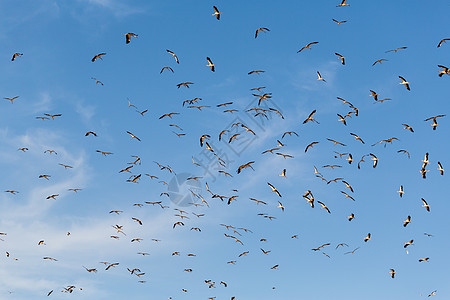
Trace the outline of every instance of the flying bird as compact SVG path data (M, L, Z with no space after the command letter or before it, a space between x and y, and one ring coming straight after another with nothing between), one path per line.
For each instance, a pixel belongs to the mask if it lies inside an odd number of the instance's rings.
M328 208L325 204L320 201L316 201L322 206L321 209L325 209L329 214L331 214L330 210Z
M398 83L404 85L409 92L410 90L409 82L408 82L401 76L397 76L403 81L400 83Z
M394 52L396 53L397 51L407 49L407 47L399 47L399 48L391 50L386 51L385 53Z
M430 207L425 199L421 198L421 199L423 203L424 204L420 207L425 207L428 212L430 212Z
M308 149L313 147L314 145L320 143L318 142L313 142L308 145L307 146L305 149L305 154L308 150Z
M13 61L18 57L20 57L24 54L22 53L14 53L12 57L11 61Z
M213 6L214 12L212 15L213 16L215 16L217 20L220 20L220 15L223 13L220 13L216 6Z
M12 98L5 97L4 99L10 101L11 103L12 104L14 103L12 102L18 98L20 97L18 96L16 96Z
M406 227L410 222L411 224L411 216L408 216L406 220L404 221L403 222L403 227Z
M178 64L179 64L179 60L176 54L170 50L166 49L166 51L172 55Z
M444 175L444 170L441 163L438 161L437 165L438 163L438 169L436 170L439 170L440 174L440 175Z
M102 57L103 56L107 54L105 53L101 53L96 55L92 58L92 60L90 61L94 62L98 59L103 60Z
M326 82L326 80L322 78L322 77L319 71L317 71L318 79L317 80L321 81Z
M332 21L333 21L339 25L343 24L347 22L347 20L341 21L337 21L336 19L332 19Z
M261 32L266 32L271 31L267 28L259 28L258 30L257 28L255 35L255 39L256 39L260 31Z
M208 65L206 65L208 68L209 66L212 72L215 72L215 66L209 57L206 57L207 61L208 61Z
M450 70L449 68L442 65L439 65L437 66L443 70L440 70L438 76L441 77L446 74L449 75L450 75Z
M272 190L272 192L274 192L280 197L282 197L278 190L271 184L268 182L267 183Z
M362 144L366 144L364 142L360 137L353 133L351 133L349 134L355 137L355 140L359 140Z
M131 137L131 139L135 139L139 141L142 141L140 139L130 132L128 130L127 132Z
M350 6L350 5L346 3L348 1L346 0L342 0L341 4L337 5L337 7Z
M385 61L389 61L385 59L380 59L376 61L371 65L374 66L378 63L380 64Z
M345 65L345 57L339 54L340 53L335 53L335 55L337 55L339 60L341 61L342 65Z
M441 47L443 43L447 43L445 42L450 41L450 38L447 38L443 39L438 43L437 48Z
M138 35L134 33L127 33L125 34L124 34L126 38L126 44L129 44L131 40L131 36L132 37L138 38Z
M170 67L166 67L168 66L164 67L163 67L160 72L160 74L162 74L164 70L168 70L172 72L173 73L174 73L173 69Z
M299 50L297 53L301 52L306 49L310 49L311 50L310 46L311 48L311 46L319 43L320 42L312 42L308 44Z
M319 124L314 118L313 120L313 117L316 112L316 110L313 110L309 115L303 122L303 124L305 124L310 121L311 121L315 122Z

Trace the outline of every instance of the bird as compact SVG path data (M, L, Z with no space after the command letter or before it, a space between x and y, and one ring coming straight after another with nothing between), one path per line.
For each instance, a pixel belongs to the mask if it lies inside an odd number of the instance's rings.
M401 185L400 188L400 190L396 192L399 193L400 198L402 198L403 194L404 194L403 185Z
M96 137L98 135L96 133L92 131L89 131L85 133L85 137L86 136L92 135Z
M406 248L411 245L413 245L413 240L411 240L405 243L404 244L404 248Z
M215 16L217 20L220 20L220 15L223 13L220 13L216 6L213 6L214 12L212 15L213 16Z
M46 200L51 199L56 200L56 196L57 197L60 195L58 194L53 194L45 198L48 199Z
M179 226L184 226L184 223L180 221L178 222L177 222L173 224L173 228L174 228L178 225Z
M341 60L342 65L345 65L345 57L344 57L338 53L335 53L335 55L337 55L339 60Z
M163 67L160 72L160 74L162 74L164 70L168 70L172 72L173 73L174 73L173 69L171 67L165 66L167 67Z
M319 124L313 117L316 112L316 110L313 110L309 115L303 122L303 124L305 124L309 122L310 121L315 122Z
M283 213L285 208L279 200L278 202L277 200L278 204L277 208L281 208L282 212L283 210Z
M344 253L345 254L354 254L356 250L357 250L361 247L358 247L356 248L352 251Z
M92 58L92 60L90 61L94 62L98 59L103 60L102 57L103 56L107 54L105 53L101 53L96 55Z
M325 209L330 215L331 213L331 212L325 204L320 201L316 201L322 206L321 209Z
M5 192L9 193L13 195L15 195L20 192L13 190L6 190Z
M343 24L347 22L347 20L339 21L335 20L337 19L332 19L332 21L333 21L339 25Z
M266 32L271 31L267 28L263 28L265 27L261 28L260 28L256 30L255 35L255 40L258 36L259 32Z
M437 171L438 169L440 173L440 175L444 175L444 170L441 163L439 161L437 162L438 166L438 167Z
M179 64L179 60L176 54L170 50L166 49L166 51L172 55L177 63Z
M351 107L353 107L353 105L351 103L340 97L336 97L337 99L342 101L344 103L342 104L347 104Z
M355 140L359 140L362 144L366 144L364 142L360 137L353 133L351 133L349 134L355 137Z
M450 70L449 68L442 65L438 65L439 68L441 68L443 69L439 71L438 76L441 77L446 74L449 75L450 75Z
M404 85L409 92L410 90L409 82L408 82L401 76L397 76L403 81L400 83L398 83Z
M16 97L10 98L5 97L4 99L10 101L12 105L14 103L12 102L18 98L20 97L18 96L14 96Z
M179 115L179 113L171 112L173 113L168 113L163 115L158 118L161 119L162 119L166 117L172 118L173 115Z
M337 5L337 7L349 6L349 4L345 3L348 1L346 0L342 0L341 4Z
M437 130L436 129L439 125L437 123L437 118L445 117L447 115L444 115L440 114L442 115L438 115L436 116L430 117L424 120L425 121L433 120L433 124L431 125L433 128L433 130Z
M310 249L314 251L319 251L320 249L330 245L330 243L326 243L324 244L323 244L320 246L316 248Z
M209 66L212 72L215 72L215 66L209 57L206 57L207 61L208 61L208 65L206 65L208 68Z
M132 37L138 38L138 35L134 33L127 33L125 34L124 34L126 38L126 44L129 44L131 40L131 36Z
M346 188L349 188L351 192L355 192L354 191L351 185L349 184L347 183L349 182L347 182L343 180L342 179L342 184L343 182L346 186Z
M403 222L403 227L406 227L410 222L411 224L411 216L408 216L406 220L404 221Z
M419 259L419 262L428 262L429 261L429 257L425 257L427 258Z
M275 192L280 198L282 197L278 190L271 184L268 182L267 183L272 190L272 192Z
M396 53L397 51L407 49L407 47L401 47L391 50L386 51L385 53L394 52Z
M120 264L118 263L113 263L111 264L107 263L106 265L108 266L104 269L107 270L108 270L112 267L114 267Z
M314 145L320 143L318 142L313 142L308 145L307 146L305 149L305 154L308 150L308 149L313 147Z
M140 139L130 132L128 130L127 132L131 137L131 139L135 139L139 141L142 141Z
M378 101L378 96L380 95L375 92L376 91L370 90L371 94L370 96L375 98L373 99L376 101Z
M386 59L381 59L377 60L371 65L374 66L378 63L378 64L382 64L382 62L387 61L389 60Z
M327 140L334 143L334 145L346 146L346 145L342 143L329 138L327 138Z
M364 242L366 242L370 240L371 240L371 235L369 232L365 238L364 237Z
M373 168L377 168L376 167L379 159L373 154L371 153L368 155L372 156L371 160L373 161Z
M350 213L352 214L346 218L348 218L348 221L352 221L355 217L354 213Z
M252 162L249 162L238 167L237 173L239 174L242 170L249 167L250 168L254 170L252 166L251 165L256 162L254 161L250 161Z
M292 131L286 131L288 132L284 132L282 136L282 139L287 135L291 136L293 134L297 136L299 136L296 132Z
M403 129L409 130L410 132L414 133L414 131L412 127L406 124L401 124L405 127Z
M390 269L389 274L390 272L391 278L395 278L394 277L396 273L394 269Z
M422 207L425 207L428 212L430 212L430 207L425 199L421 198L421 199L423 203Z
M339 116L338 122L342 122L346 127L347 124L345 118L346 117L341 116L343 115L337 114L338 118Z
M52 118L53 121L55 119L53 118L60 117L62 116L62 114L49 114L45 113L44 115L48 116L48 117Z
M401 150L396 151L399 153L404 153L408 155L408 158L410 158L410 155L408 151L406 150L401 149Z
M11 61L13 61L18 57L20 57L24 54L22 53L17 53L17 52L13 54Z
M301 52L306 49L310 49L311 50L310 46L311 48L311 46L319 43L320 42L312 42L308 44L302 48L298 51L297 52L297 53Z
M177 87L180 88L182 86L186 86L184 87L189 88L190 85L194 83L191 82L185 82L177 84Z
M441 40L440 41L437 46L437 48L441 47L442 45L443 44L447 42L448 41L450 41L450 38L446 38Z
M345 192L343 191L340 192L345 195L345 197L350 199L354 201L356 200Z
M352 154L350 153L348 153L348 158L344 159L347 160L350 165L354 160L353 161Z
M104 156L110 155L114 153L102 151L101 150L97 150L95 151L103 155Z
M318 79L317 80L321 81L326 82L326 80L322 78L320 73L321 72L317 71Z

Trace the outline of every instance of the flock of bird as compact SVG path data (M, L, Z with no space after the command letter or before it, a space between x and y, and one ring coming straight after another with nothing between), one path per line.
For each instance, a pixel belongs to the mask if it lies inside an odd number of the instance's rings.
M134 207L158 207L162 209L173 209L175 219L171 230L179 230L190 223L189 231L202 232L201 228L190 218L197 220L207 217L207 210L214 202L220 200L228 205L233 205L240 196L237 188L227 195L212 191L220 187L210 187L207 182L208 176L190 176L186 181L199 183L206 189L205 193L189 190L193 200L188 208L174 208L170 202L171 191L160 193L161 200L133 204ZM217 142L233 145L241 140L259 135L257 130L241 122L237 122L216 134L206 133L199 137L200 150L214 157L220 167L215 175L224 180L258 168L258 160L249 161L235 168L223 158L216 147ZM169 184L161 178L165 175L175 176L177 172L168 164L154 163L160 174L150 174L140 170L141 163L141 155L133 155L131 161L126 162L124 167L117 171L129 184L139 184L146 178L157 181L164 189ZM266 87L255 87L250 90L256 105L246 110L255 118L268 121L285 119L283 112L274 105L271 92L267 92ZM361 170L365 161L370 159L372 168L377 168L380 160L372 149L357 160L349 151L342 153L335 151L334 159L341 160L342 164L334 163L321 166L325 170L343 169L347 164ZM273 145L260 154L263 159L270 155L282 157L284 159L294 159L294 156L285 152L285 139L299 137L298 133L292 130L280 134L280 138L273 141ZM310 177L329 184L342 184L341 196L357 203L354 194L354 187L345 178L339 177L328 180L315 165ZM252 198L239 200L267 207L272 205L283 212L287 209L284 203L283 189L268 182L266 188L268 198L272 192L276 199L270 202ZM220 110L225 114L231 114L241 111L231 102L220 103L213 107L209 105L199 105L201 98L184 100L181 104L182 109L196 109L201 113L206 108ZM223 236L241 246L245 245L245 234L250 234L257 230L226 224L219 224L225 230ZM434 163L429 161L429 153L425 153L417 171L423 179L427 179L427 173L432 171L444 177L444 166L437 157ZM336 98L349 110L345 113L336 113L338 123L349 127L350 119L359 117L359 109L341 96ZM170 122L168 126L177 137L182 138L187 134L176 120L180 112L168 112L158 117L161 123ZM327 205L323 199L316 199L313 191L307 189L300 197L306 201L306 206L314 209L317 203L320 207L319 211L333 214L332 207ZM320 111L314 109L303 121L299 120L299 126L320 126ZM137 282L143 284L150 280L143 269L126 267L122 270L136 277ZM125 239L128 234L124 225L113 224L110 238L116 240ZM430 122L431 130L436 131L439 126L438 121L445 119L445 113L427 117L421 121ZM233 286L221 279L214 280L206 278L203 283L209 288ZM369 231L366 236L361 236L362 245L350 251L344 251L344 255L356 255L358 249L372 242L372 235ZM83 288L70 285L60 288L54 287L46 293L50 296L56 291L71 293L78 290L82 292ZM55 121L64 117L62 113L46 113L34 118L45 121ZM318 246L312 246L311 251L321 253L326 257L331 258L327 249L331 249L331 243L325 243ZM100 261L103 271L109 271L122 266L120 262ZM400 82L408 92L413 92L415 83L407 80L404 76L398 75ZM128 98L128 108L134 110L143 117L149 115L149 109L139 110ZM385 146L400 141L396 136L371 144L371 148L381 143ZM318 47L319 42L315 41L307 44L297 51L298 55L307 50L314 51L314 47ZM305 145L304 152L308 155L322 141L311 141ZM438 77L450 76L450 68L438 64ZM376 104L391 100L390 98L381 99L376 91L370 90L370 95ZM261 238L260 242L268 245L259 247L263 256L270 255L269 244L265 238ZM348 132L349 136L362 145L366 145L365 138L353 132ZM386 269L386 275L393 279L402 273L394 267ZM255 30L254 38L260 38L261 34L271 34L269 28L262 27ZM107 53L101 52L91 58L92 63L102 63ZM124 34L126 45L130 44L139 35L131 32ZM232 265L236 264L237 260L253 253L247 250L226 263ZM222 23L223 13L214 5L212 16ZM131 142L141 143L141 138L129 131L125 131ZM426 213L430 213L433 207L425 199L421 197L422 206ZM408 215L399 226L408 227L414 220L414 215ZM97 273L101 268L97 266L79 266L89 273ZM215 72L218 67L208 55L206 67ZM175 73L175 66L164 66L160 71L161 77L167 72ZM175 61L176 65L181 65L178 55L172 50L165 50ZM57 202L60 192L48 194L45 200ZM101 138L95 131L91 130L83 133L86 138ZM187 81L176 85L178 89L190 88L195 83ZM116 216L123 214L123 210L115 208L104 212ZM403 247L407 253L409 248L414 244L414 238L403 242ZM326 138L333 146L346 147L347 145L334 139ZM34 150L27 145L19 145L17 150L24 153ZM42 173L38 177L46 182L53 180L52 175ZM346 66L346 57L336 52L336 56L341 65ZM202 164L193 157L192 162L199 172L203 171ZM267 213L258 213L263 219L274 220L278 218ZM97 154L108 158L113 152L102 150L96 150ZM133 216L130 220L140 226L144 226L145 221ZM21 191L7 189L3 191L15 198ZM3 98L13 104L21 100L19 96ZM0 241L7 243L8 232L0 232ZM58 162L60 166L67 170L73 169L73 166L64 162ZM36 242L39 247L44 247L51 242L43 239ZM43 154L58 157L56 150L48 149ZM24 54L17 52L12 55L12 62L20 59ZM352 222L359 217L350 211L347 221ZM289 169L282 169L279 176L285 178L289 176ZM402 184L397 192L401 199L406 194ZM412 134L415 129L407 124L399 124ZM264 74L263 70L251 70L247 75ZM407 47L399 47L385 52L407 51ZM371 67L389 61L385 59L377 59ZM19 260L8 250L6 254L7 259ZM67 190L78 194L83 188L73 187ZM130 243L139 243L144 239L137 237L130 239ZM439 40L437 47L442 47L450 38ZM94 77L90 77L97 85L104 86L103 82ZM338 243L334 249L349 247L346 243ZM347 7L351 5L344 0L336 7ZM327 82L318 70L317 81ZM410 156L409 150L399 149L398 153ZM431 257L422 257L417 262L427 263ZM180 256L183 251L175 250L170 256ZM182 272L190 273L196 271L187 266ZM45 256L44 260L59 262L56 258ZM183 293L189 293L188 286L178 289ZM348 21L331 20L340 26ZM436 295L438 290L429 291L428 297ZM138 256L148 256L149 252L138 252ZM283 266L276 264L269 268L275 270ZM195 253L187 253L187 257L197 257ZM185 299L172 295L168 299ZM297 239L299 235L294 235L290 238ZM240 298L230 295L232 300ZM68 239L72 233L67 232ZM431 238L432 234L424 233ZM217 299L213 296L207 299Z

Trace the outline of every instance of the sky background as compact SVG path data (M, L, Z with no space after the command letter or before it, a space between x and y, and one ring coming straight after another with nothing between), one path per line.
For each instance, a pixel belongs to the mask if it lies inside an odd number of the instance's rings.
M20 96L13 102L0 99L0 222L0 252L0 299L46 299L49 291L53 299L199 299L310 299L422 299L437 289L435 299L450 298L447 219L449 186L448 175L440 176L437 162L448 168L449 116L437 119L439 126L434 132L426 118L449 112L450 77L438 77L439 65L450 66L450 42L437 48L439 40L450 37L444 12L450 9L449 1L348 1L349 7L336 7L341 1L218 1L20 0L0 2L0 38L1 98ZM265 118L245 110L258 107L256 94L273 93L260 107L278 109L285 119L270 111ZM219 142L218 134L239 121L255 132L255 136L235 125L239 138L229 144L230 132ZM226 163L224 168L198 141L203 134L211 135L208 143ZM337 117L352 110L335 97L342 97L359 109L359 115L348 117L345 127ZM177 195L201 203L188 189L205 198L210 207L179 204ZM340 181L328 184L314 175L314 165L325 179L343 178L354 188L354 194ZM210 106L200 110L181 106L184 100L202 98L196 105ZM276 147L279 139L285 146L274 152L293 155L293 159L261 152ZM206 183L214 194L239 197L229 205L207 192ZM425 153L430 153L426 180L419 173ZM375 169L367 155L359 170L356 163L371 152L380 159ZM311 189L316 201L314 210L301 195ZM215 105L227 102L238 112L226 113ZM129 172L118 172L134 162L133 154L142 158ZM353 154L352 164L337 156L336 152ZM376 104L369 91L376 91L386 102ZM401 75L410 82L411 92L399 84ZM126 45L124 34L130 32L139 35ZM317 122L302 123L314 109ZM53 120L35 119L46 114L62 114ZM253 161L254 165L237 174L238 166ZM133 276L126 269L138 268L146 275ZM391 144L371 144L393 137L399 139ZM138 183L126 182L131 175L142 175ZM219 21L212 15L214 4L222 14ZM216 66L214 74L206 65L209 56ZM177 175L159 168L155 162L172 168ZM189 219L179 219L177 209L185 210ZM251 230L227 230L221 223ZM314 41L319 43L297 54L297 50ZM280 191L282 198L271 192L268 181ZM106 271L102 262L121 263ZM344 55L347 63L342 66L334 52ZM331 215L319 207L318 200L328 205ZM426 199L432 212L423 209L421 198ZM180 113L171 119L159 117L170 112ZM188 176L202 176L198 181L182 181ZM402 122L414 127L414 133L403 129ZM255 39L256 28L269 28ZM175 52L179 59L179 65L165 49ZM91 61L95 54L104 53L103 60ZM359 135L366 143L355 141L350 132ZM410 214L412 222L405 229L402 224ZM333 145L327 138L342 142L347 146ZM415 244L405 250L403 244L413 239ZM183 82L193 82L189 88L176 86ZM74 293L60 292L74 284ZM161 201L164 208L144 203ZM125 236L111 226L122 225ZM128 130L140 138L140 142L126 134ZM243 245L223 235L237 236ZM319 251L310 250L326 243L331 243ZM392 267L397 273L393 280L388 273ZM299 134L281 138L289 130ZM12 53L24 53L11 62ZM351 195L355 200L346 199L341 190ZM318 70L326 82L316 80ZM95 150L114 153L105 157ZM257 205L250 197L268 203ZM260 93L249 89L266 86ZM305 152L307 144L320 142ZM339 26L332 19L348 21ZM248 75L254 69L266 73ZM211 289L205 280L217 282ZM174 69L159 74L164 66ZM342 165L331 170L323 165ZM346 219L352 212L356 215L353 221ZM408 49L385 53L402 46ZM396 151L409 150L410 157ZM84 267L99 270L89 274ZM377 59L389 60L372 66ZM400 184L406 195L399 197ZM17 190L16 196L2 191ZM84 135L93 130L98 137ZM373 240L363 242L369 232ZM287 178L278 176L285 168ZM262 212L277 219L263 218ZM49 180L37 177L51 174ZM335 249L340 242L349 245ZM186 225L173 227L180 220ZM354 254L343 254L360 247ZM59 193L55 200L46 197ZM260 249L272 251L265 256ZM234 177L218 173L224 170ZM429 262L417 262L428 256ZM69 170L58 164L73 166ZM43 260L50 256L58 261ZM75 193L67 189L83 189ZM282 212L277 201L286 208Z

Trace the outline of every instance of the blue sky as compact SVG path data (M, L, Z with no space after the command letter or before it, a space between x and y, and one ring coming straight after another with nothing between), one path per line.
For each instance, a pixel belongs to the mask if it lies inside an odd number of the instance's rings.
M445 169L448 165L449 116L438 118L439 127L433 131L427 118L450 112L446 98L450 87L448 74L438 78L439 65L450 66L450 42L437 48L438 41L450 37L443 13L450 8L450 2L438 0L427 4L417 1L348 1L349 7L336 7L341 1L194 1L130 1L108 0L40 1L24 0L0 3L0 66L4 74L0 86L3 98L19 96L12 104L4 99L0 103L0 232L7 234L0 236L0 299L39 299L50 298L103 299L191 299L315 299L421 299L437 289L435 299L449 299L446 213L448 209L448 174L439 175L438 160ZM199 144L200 135L211 135L207 141L226 166L220 166L214 155ZM346 118L347 127L337 120L352 110L336 98L344 98L360 111ZM326 180L341 178L352 185L354 194L340 181L327 183L314 175L314 165ZM276 108L284 118L269 110L265 118L246 110L253 108ZM293 155L293 159L262 152L277 146L277 139L286 145L273 152ZM426 180L419 174L425 154L430 153ZM379 159L376 169L367 155L359 170L357 162L370 152ZM376 104L370 94L370 89L391 100ZM313 210L302 196L309 189L316 200ZM192 106L207 105L202 110L182 105L184 100L202 98ZM206 183L213 194L236 198L230 205L207 192ZM258 106L256 94L271 93L272 98ZM336 152L353 154L353 164L337 156ZM301 124L314 109L316 123ZM124 34L130 32L139 35L126 45ZM62 114L53 120L35 119L46 114ZM412 90L407 91L397 76L407 78ZM237 174L238 166L253 161L253 166ZM219 21L212 15L214 4L222 14ZM206 65L209 56L216 66L214 74ZM142 174L138 183L127 182L130 176ZM282 198L271 192L268 181L280 191ZM131 275L127 269L139 268L142 276ZM99 262L120 263L108 270ZM262 27L271 29L255 37L255 30ZM256 133L252 134L233 123L242 123ZM180 113L171 119L159 117L170 112ZM222 224L252 230L227 230ZM393 144L372 144L394 137ZM422 207L421 197L429 203L431 212ZM106 53L102 60L90 61L98 53ZM402 128L404 123L414 127L414 134ZM358 134L366 144L356 141L349 133ZM317 201L325 203L332 213L327 214ZM72 285L76 287L71 294L60 292ZM190 88L176 86L181 82L193 82ZM296 52L311 42L320 42L303 51ZM220 131L234 129L218 141ZM179 65L166 49L173 51L179 57ZM409 215L412 222L406 228L401 225ZM335 53L345 56L346 64L342 65ZM227 143L233 133L241 133L235 141ZM188 203L201 204L200 196L210 205L196 206ZM334 145L327 138L342 142L347 146ZM397 192L403 184L405 194L401 199ZM405 250L403 245L413 238L414 244ZM264 70L262 74L247 75L251 70ZM132 164L135 155L141 157L141 164ZM159 167L156 163L171 168L177 175ZM392 267L397 273L393 280L388 273ZM183 181L189 176L199 176L199 180ZM299 134L281 138L289 130ZM190 219L180 219L178 208ZM24 54L11 62L12 53ZM132 165L131 173L118 171ZM248 198L264 201L267 205L257 204ZM116 225L123 226L123 234L112 227ZM310 250L330 242L318 252ZM316 80L318 71L327 82ZM307 144L320 142L305 152ZM355 201L345 198L341 191L348 193ZM339 26L332 19L348 21ZM350 223L347 218L352 212L356 217ZM408 49L385 53L402 46ZM372 67L377 59L388 60ZM224 109L236 109L235 113L224 113ZM141 141L131 138L127 131L136 135ZM113 153L104 157L97 150ZM215 281L213 289L204 280ZM174 69L160 74L162 67ZM93 130L98 137L84 135ZM177 196L189 198L181 204ZM363 242L369 232L373 240ZM323 165L340 165L332 170ZM145 204L159 201L164 206ZM179 220L185 225L172 228ZM216 105L234 102L225 108ZM242 244L224 235L235 236ZM278 176L286 168L286 178ZM38 175L51 175L48 181ZM349 245L335 249L340 242ZM428 256L429 262L417 261ZM250 89L267 87L259 92ZM411 154L398 153L402 148ZM277 207L279 200L286 210ZM343 254L358 248L353 254Z

